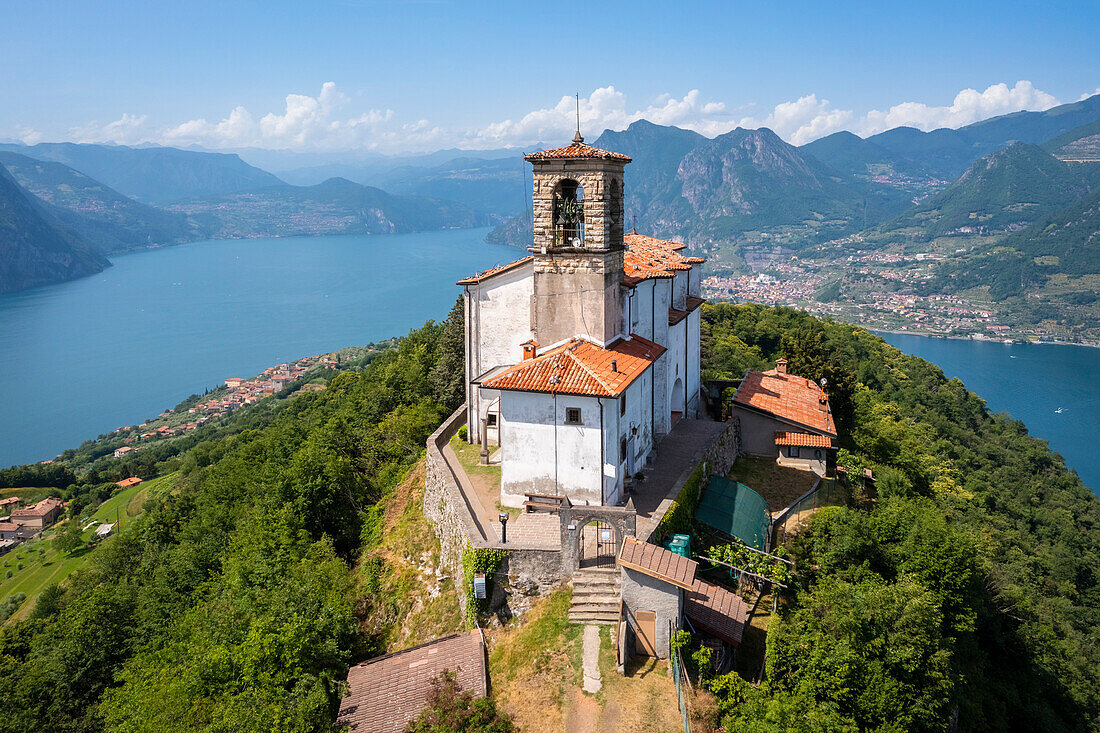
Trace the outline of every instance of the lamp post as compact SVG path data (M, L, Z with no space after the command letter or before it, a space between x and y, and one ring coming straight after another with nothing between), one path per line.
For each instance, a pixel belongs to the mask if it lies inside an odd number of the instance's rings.
M509 516L507 512L500 512L498 516L501 526L501 540L502 544L506 544L506 531L507 523Z

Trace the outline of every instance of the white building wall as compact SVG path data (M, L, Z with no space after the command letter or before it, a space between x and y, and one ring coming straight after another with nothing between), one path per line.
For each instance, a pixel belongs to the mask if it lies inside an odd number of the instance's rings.
M683 311L686 307L686 297L688 293L688 283L690 271L682 270L677 270L672 281L673 285L672 294L672 307Z
M701 307L691 312L685 320L687 345L687 358L686 369L689 400L688 408L691 417L698 417L701 403L700 393L701 385Z
M526 499L525 492L568 496L574 504L601 504L603 488L601 454L603 443L601 431L601 406L598 398L510 391L501 391L500 406L502 485L501 504L519 508ZM566 408L581 408L581 425L566 425Z
M620 399L609 398L601 401L605 404L604 467L604 504L615 505L621 503L624 481L627 476L641 470L645 465L655 447L652 404L654 383L652 367L630 384L625 394L625 414L620 414ZM625 439L627 450L625 455L621 450Z
M646 280L639 283L632 289L627 290L623 303L624 320L628 322L628 326L625 330L627 334L634 333L654 341L654 316L657 311L653 304L655 280Z
M667 393L667 403L669 412L675 409L682 412L687 416L687 401L690 395L688 391L691 378L687 371L686 356L685 351L687 326L688 318L668 328L668 336L667 351L664 356L668 360Z
M480 442L480 421L485 415L488 405L483 403L478 388L470 382L493 368L518 363L522 357L522 343L531 338L531 299L533 295L533 263L528 263L479 283L465 286L467 362L466 366L467 388L468 423L471 442Z

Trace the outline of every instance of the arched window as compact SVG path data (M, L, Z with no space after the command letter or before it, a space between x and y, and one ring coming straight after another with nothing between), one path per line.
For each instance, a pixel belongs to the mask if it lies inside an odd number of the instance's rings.
M624 203L621 183L616 179L611 179L608 188L608 197L610 224L610 243L621 243L624 235Z
M553 196L553 218L554 246L573 247L582 247L584 243L584 208L583 189L577 181L570 179L562 179L555 188Z

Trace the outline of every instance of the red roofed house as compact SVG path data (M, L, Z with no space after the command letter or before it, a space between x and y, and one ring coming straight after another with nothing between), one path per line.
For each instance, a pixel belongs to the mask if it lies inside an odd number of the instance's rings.
M746 374L733 399L732 416L740 421L743 449L747 454L776 458L781 465L813 471L819 475L829 475L835 463L836 441L837 434L827 395L815 381L787 373L787 360L779 359L774 370L763 372L751 370Z
M41 529L49 526L55 522L61 513L63 503L61 499L54 497L47 497L34 505L13 511L10 518L12 523L33 529Z
M17 538L21 529L20 525L13 522L4 521L6 522L0 522L0 541L13 539Z
M624 232L623 170L630 158L585 144L579 134L571 145L525 156L533 165L534 236L527 257L459 281L465 291L467 415L469 441L500 448L502 505L519 507L530 493L566 496L575 504L616 505L623 500L624 479L640 470L662 438L681 417L698 415L700 380L700 258L684 255L685 245Z
M130 477L115 483L122 488L126 488L142 483L142 479L135 477Z
M684 616L695 630L717 638L732 647L739 646L748 614L747 605L739 595L697 578L697 563L657 545L625 537L619 556L622 583L623 625L620 636L628 656L640 655L667 658L670 650L670 631L685 627L681 620Z
M485 647L480 630L475 629L370 660L353 667L348 672L348 691L341 701L337 725L347 727L349 733L400 733L427 705L431 683L441 672L453 672L460 689L480 698L489 694Z

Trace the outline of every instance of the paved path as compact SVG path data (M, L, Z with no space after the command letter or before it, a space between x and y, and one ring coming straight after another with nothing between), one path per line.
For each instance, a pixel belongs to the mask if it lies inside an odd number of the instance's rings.
M728 424L707 419L685 419L679 421L673 431L663 438L658 447L656 459L651 467L644 469L644 479L632 496L638 516L638 538L647 538L651 523L649 519L662 503L675 498L672 491L680 477L687 471L693 470L705 451Z
M583 690L591 694L597 693L602 687L601 676L598 664L601 643L598 625L588 624L584 627L583 638L582 664L583 672Z

